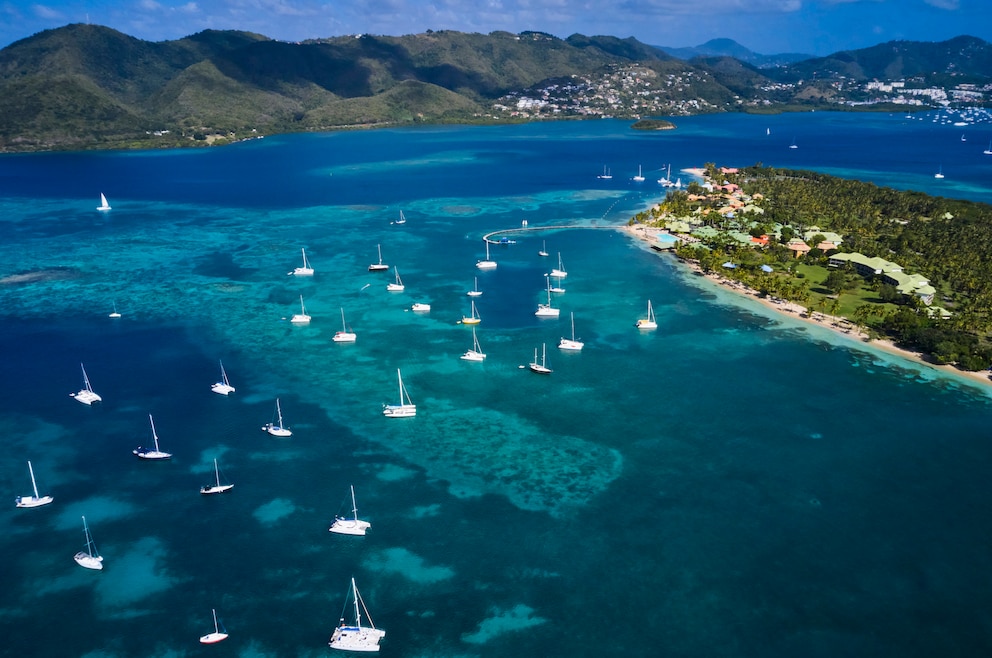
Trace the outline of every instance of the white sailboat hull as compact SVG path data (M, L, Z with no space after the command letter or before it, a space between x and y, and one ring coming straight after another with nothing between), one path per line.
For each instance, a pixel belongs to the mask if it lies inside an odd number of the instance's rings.
M422 303L414 303L411 308L412 311L417 312L430 312L431 308L430 304Z
M349 332L342 331L338 331L331 339L335 342L356 342L357 338L357 334Z
M400 405L383 405L383 415L392 418L399 418L412 417L416 416L417 410L416 405L408 404L404 404Z
M224 395L228 395L236 390L235 387L223 382L218 382L211 385L211 390L218 394Z
M311 320L311 316L304 314L296 314L291 317L290 322L294 324L309 324Z
M483 295L482 291L475 290L467 291L467 295L471 297L477 297Z
M94 392L87 389L83 389L76 393L70 393L70 396L82 403L88 405L98 402L102 402L102 397Z
M234 484L227 484L225 485L213 485L205 486L201 487L200 493L205 495L212 494L217 494L226 492L234 488Z
M140 447L133 450L133 454L142 459L149 460L169 460L173 454L157 450L144 450Z
M53 502L53 496L43 496L39 497L31 496L18 496L15 501L18 508L31 508L43 506Z
M476 265L477 268L483 270L492 269L496 269L498 265L495 261L485 260L479 260Z
M214 632L206 635L199 638L200 643L207 644L211 644L219 642L224 640L228 638L230 634L218 632Z
M461 321L463 325L464 324L470 325L477 324L481 323L481 318L475 317L463 317Z
M460 359L468 361L481 362L485 360L486 354L473 350L469 350L459 357Z
M405 290L405 284L389 283L386 288L388 290L386 291L397 292Z
M368 268L369 271L384 271L389 269L389 265L378 263L380 264L370 264Z
M540 317L559 317L560 313L560 309L546 305L540 304L536 312L535 311L535 316Z
M356 536L365 536L367 530L371 527L371 523L363 520L357 519L336 518L328 531L336 534L340 534Z
M299 267L295 268L291 274L294 276L314 276L314 269L307 267Z
M376 652L380 650L379 641L385 636L385 631L379 629L344 625L335 629L329 642L329 647L333 649L362 652Z
M570 339L562 338L560 342L558 347L563 350L578 351L582 350L584 346L584 343L580 341Z
M262 427L262 430L267 432L271 435L279 437L288 437L292 435L291 430L269 423Z
M529 366L530 370L538 374L551 374L552 370L540 364L536 363L530 363Z
M103 556L92 556L85 552L82 551L75 554L74 559L76 563L85 568L93 570L103 570Z
M637 321L636 326L637 328L645 330L650 330L657 329L657 323L653 321L645 319L641 319Z
M567 272L560 269L556 268L551 270L550 276L560 278L567 278Z

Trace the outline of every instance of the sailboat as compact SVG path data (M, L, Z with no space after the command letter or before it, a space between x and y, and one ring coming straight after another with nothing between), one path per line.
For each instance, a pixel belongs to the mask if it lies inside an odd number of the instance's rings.
M358 591L353 577L349 594L352 599L354 608L354 624L350 625L345 622L343 609L338 628L334 629L328 644L330 648L348 651L376 652L380 650L379 643L386 633L382 630L375 627L367 608ZM363 610L370 626L363 628L361 616ZM344 608L348 606L348 597L346 597Z
M470 316L463 316L461 320L461 324L467 324L472 325L481 323L481 318L476 307L473 299L471 302L471 312Z
M990 155L992 155L992 141L991 139L988 148L983 151L983 154Z
M431 309L431 305L427 303L418 302L411 305L411 310L415 312L429 312Z
M220 361L221 380L211 385L211 390L214 392L225 396L236 391L235 387L231 386L222 362Z
M33 496L16 496L16 507L21 508L29 508L38 507L49 504L53 502L53 497L49 495L42 497L39 494L31 461L27 461L33 489Z
M394 267L395 282L387 284L386 290L395 292L404 290L405 286L402 281L398 272L398 268Z
M346 324L344 312L342 306L341 310L342 326L342 330L336 332L332 338L333 342L355 342L357 338L357 335L349 330Z
M201 485L200 494L215 494L227 492L234 487L234 484L221 484L219 473L218 459L214 458L215 482L216 483L202 486Z
M561 286L561 281L560 277L556 277L556 281L555 285L550 287L550 292L555 293L562 294L567 291ZM548 276L549 280L550 282L550 276Z
M482 352L480 342L479 344L475 328L474 326L472 330L473 334L473 347L462 355L461 355L460 359L470 361L480 362L485 360L486 354Z
M295 314L291 317L290 322L294 324L308 324L311 320L311 316L307 314L304 304L302 295L300 295L301 308L301 312L299 314Z
M542 247L540 251L537 254L542 257L546 257L550 254L546 251L546 241L542 240Z
M120 318L121 316L116 307L116 301L113 301L113 311L107 316L110 318Z
M97 210L102 211L107 211L111 210L111 206L110 206L106 197L102 192L100 195L101 205L96 208Z
M478 289L478 280L475 276L475 281L473 289L467 292L467 296L476 297L480 296L484 293Z
M547 304L539 304L534 316L543 317L558 317L560 313L560 309L553 307L551 301L550 277L545 277L548 283L547 292Z
M558 266L550 271L550 276L554 277L563 278L567 278L567 272L564 268L562 258L560 252L558 252Z
M798 148L795 138L793 138L793 140L789 147L791 149L796 149Z
M151 427L154 447L153 451L144 449L140 446L133 451L133 454L142 459L151 460L166 460L171 458L172 454L161 451L159 447L159 443L152 416L153 415L149 414L149 419Z
M647 318L638 319L635 325L638 329L652 330L657 328L657 325L651 301L648 299L647 306Z
M416 415L417 411L416 405L413 404L405 387L402 380L400 369L397 370L399 393L400 400L398 405L393 405L383 404L383 416L394 418L412 417Z
M674 185L670 178L671 174L671 165L668 163L666 175L659 179L658 178L658 183L665 187L673 187Z
M381 244L377 245L378 253L378 263L369 264L368 271L385 271L389 269L389 266L383 263L381 251Z
M477 261L476 266L479 269L493 269L497 268L497 262L490 260L489 244L489 240L484 240L486 247L486 256L485 260L481 260Z
M86 522L85 516L82 517L86 542L86 546L85 551L80 551L75 554L74 559L76 563L85 568L95 570L103 570L103 558L99 553L93 540Z
M83 376L83 388L79 391L75 393L70 393L70 396L82 403L87 405L91 405L95 402L102 402L102 397L94 392L82 363L80 363Z
M640 165L639 164L638 173L636 176L632 177L633 182L642 182L646 179L645 178L642 174L642 166Z
M301 267L296 267L293 271L288 273L289 275L300 276L314 276L314 270L308 260L305 253L305 248L301 248L303 263Z
M537 356L537 350L535 347L534 360L529 365L529 369L533 372L540 374L550 374L553 372L551 368L547 367L546 362L546 344L542 344L542 354L540 363L538 363Z
M357 513L357 506L353 484L350 488L351 494L353 518L345 518L340 516L336 516L334 521L330 527L329 532L340 534L359 536L365 536L367 529L371 527L370 522L359 519Z
M944 174L942 172L942 166L941 164L938 171L934 176L935 179L942 179L944 178Z
M558 347L563 350L578 351L582 350L585 344L575 338L574 313L570 313L571 325L571 337L570 339L562 337Z
M226 630L222 631L220 630L224 627L219 623L215 609L212 609L212 612L215 628L214 632L210 633L199 638L200 643L207 644L213 644L219 642L228 638L229 636Z
M264 425L261 429L267 432L271 435L279 437L288 437L292 435L292 431L287 428L283 427L283 421L281 413L281 407L279 398L277 398L275 404L275 411L274 415L277 420L275 423L271 422Z
M597 176L597 178L607 180L612 179L612 175L609 169L605 166L602 174Z
M402 210L400 210L399 213L399 218L392 223L399 225L402 225L406 223L406 219L404 214Z

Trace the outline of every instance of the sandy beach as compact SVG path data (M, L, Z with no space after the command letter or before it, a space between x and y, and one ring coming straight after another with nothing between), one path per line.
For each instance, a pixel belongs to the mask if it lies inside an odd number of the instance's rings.
M825 328L851 339L853 345L862 348L874 349L904 358L919 367L930 369L941 374L979 385L992 391L992 382L988 371L968 372L949 365L940 365L932 363L922 353L900 348L888 339L873 339L849 320L815 311L809 316L805 307L797 303L770 297L763 297L755 290L737 281L722 276L717 273L705 273L693 262L682 262L684 266L690 270L699 273L703 279L740 295L750 297L770 310ZM623 227L622 231L649 246L657 243L654 237L660 229L653 227L638 225ZM661 255L668 255L663 252L655 252Z

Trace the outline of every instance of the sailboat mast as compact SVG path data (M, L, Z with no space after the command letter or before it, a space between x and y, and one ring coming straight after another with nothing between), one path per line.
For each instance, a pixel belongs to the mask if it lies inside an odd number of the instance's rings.
M282 423L281 408L279 399L277 397L277 412L278 424L279 428L282 428Z
M353 513L356 522L358 520L357 513L357 505L355 497L353 484L350 487L352 500L353 504Z
M39 495L36 483L32 465L30 461L28 461L29 470L31 478L34 495L35 500L39 499Z
M353 597L354 603L356 623L356 627L361 628L360 617L360 608L358 595L357 588L354 578L352 578Z
M214 461L215 469L215 474L216 486L220 488L219 475L219 469L217 460L215 457Z
M158 439L154 424L153 419L151 414L149 414L149 418L152 432L153 436L153 440L156 452L159 452L159 448Z
M212 609L212 611L215 627L215 633L219 633L219 626L215 609Z

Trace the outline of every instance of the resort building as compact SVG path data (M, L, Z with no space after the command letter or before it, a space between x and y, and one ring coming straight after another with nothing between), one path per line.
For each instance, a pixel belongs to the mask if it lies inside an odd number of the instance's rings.
M841 267L848 263L861 275L866 277L877 276L885 283L893 285L900 294L907 296L917 296L927 307L932 304L936 291L927 278L918 274L908 274L897 264L878 257L870 257L856 253L836 253L829 257L829 266L834 267Z

